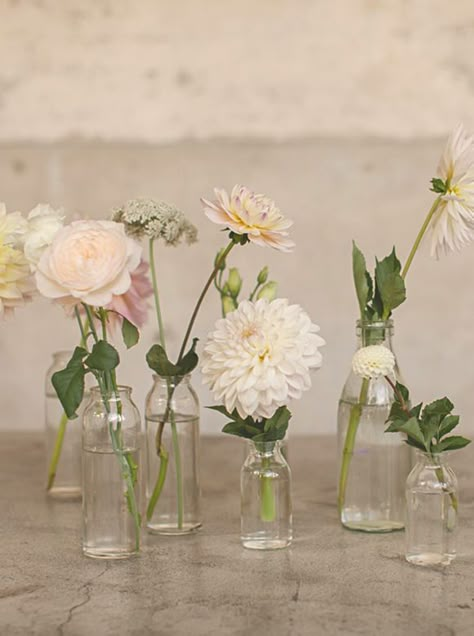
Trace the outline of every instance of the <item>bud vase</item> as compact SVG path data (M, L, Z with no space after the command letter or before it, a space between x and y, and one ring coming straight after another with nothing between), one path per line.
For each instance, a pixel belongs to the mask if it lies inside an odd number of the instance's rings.
M456 549L455 545L457 528L458 507L457 480L455 474L448 464L448 453L431 454L416 450L417 462L407 479L406 486L407 511L406 534L406 559L411 563L424 566L437 565L447 565L456 557Z
M72 355L71 351L60 351L53 354L53 361L46 374L45 383L45 435L47 462L47 493L49 497L69 501L81 499L81 419L69 420L65 414L51 381L53 373L64 369ZM77 414L82 415L83 404Z
M201 528L199 458L199 402L191 383L190 375L169 377L154 375L152 388L146 399L147 463L147 499L146 524L150 534L178 535L189 533Z
M95 386L90 393L90 399L83 414L83 552L86 556L95 558L118 559L128 558L138 553L140 541L140 508L142 484L141 452L144 444L139 412L131 398L131 388L120 387L115 391L103 393Z
M347 529L369 532L388 532L403 529L405 517L405 482L411 467L410 449L405 442L402 434L384 433L393 398L392 389L383 377L369 380L360 378L351 371L340 398L338 412L338 449L339 469L338 508L341 522ZM357 348L378 344L388 347L392 351L393 322L389 320L382 322L357 322ZM401 380L397 364L394 373L396 380Z
M281 442L254 442L250 441L248 445L248 455L241 469L241 543L245 548L261 550L271 550L285 548L291 544L292 534L291 471L281 451Z

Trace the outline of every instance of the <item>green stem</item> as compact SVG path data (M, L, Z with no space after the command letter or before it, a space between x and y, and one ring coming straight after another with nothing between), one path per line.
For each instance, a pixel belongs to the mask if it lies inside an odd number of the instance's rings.
M219 270L222 262L226 259L231 250L236 243L232 239L229 244L223 252L217 261L212 272L207 281L199 297L190 319L179 354L177 364L181 362L183 356L195 321L204 298L208 290Z
M164 350L166 351L164 326L160 302L156 270L154 254L154 239L150 239L149 244L149 254L150 266L152 281L156 313L158 323L160 343Z
M158 477L151 497L147 509L147 520L150 521L153 515L156 504L161 494L165 481L167 472L167 468L169 460L169 453L160 445L158 453L160 460L160 465Z
M436 211L441 200L441 196L438 196L431 207L425 220L416 238L412 248L405 264L403 268L401 276L405 279L412 262L420 244L425 233Z
M442 467L440 467L435 469L435 473L440 484L444 483L444 476L443 472ZM458 501L456 496L455 493L451 492L450 495L451 502L453 507L456 513L458 510ZM431 453L431 457L434 463L436 463L434 458L432 454Z
M183 526L183 513L184 509L183 492L182 469L180 449L174 410L170 410L170 423L171 427L173 448L176 470L177 492L177 506L178 528L180 531Z
M260 286L260 284L257 280L257 283L255 287L249 296L249 301L253 301L254 298Z
M59 461L61 453L68 420L67 416L64 411L60 420L58 431L55 442L53 453L50 461L48 473L47 490L48 492L53 487Z
M273 484L273 479L266 474L261 475L260 490L260 516L262 521L267 522L274 522L276 515L276 508ZM270 464L270 458L266 457L262 457L262 468L265 470L269 468Z
M369 384L369 379L363 378L358 403L352 406L344 446L340 473L338 495L338 504L339 514L341 514L344 506L348 475L351 459L353 454L357 430L359 425L363 407L365 406L367 399Z

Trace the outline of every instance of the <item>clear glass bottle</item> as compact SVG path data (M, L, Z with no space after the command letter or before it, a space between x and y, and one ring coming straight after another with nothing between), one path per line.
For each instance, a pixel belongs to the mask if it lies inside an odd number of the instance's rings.
M154 374L152 387L146 399L147 461L147 508L146 515L148 531L153 534L178 535L190 533L201 527L199 456L199 401L191 383L190 375L165 378Z
M83 457L83 553L87 556L95 558L119 559L131 557L139 551L140 532L137 521L137 515L142 512L140 508L142 501L142 451L144 447L144 438L138 410L131 398L131 388L120 386L117 393L112 392L106 395L106 405L98 387L93 387L90 392L90 399L84 410L82 439ZM129 468L132 476L130 480L124 478Z
M351 371L342 392L338 409L338 451L339 469L338 506L341 522L347 529L369 532L387 532L403 529L405 517L405 482L411 467L411 454L402 434L385 434L386 422L393 399L393 391L383 377L372 380L362 379ZM382 322L357 322L357 332L358 348L381 343L392 350L393 322L389 320ZM394 373L396 379L402 382L397 364Z
M281 441L275 442L250 442L248 446L249 454L241 469L241 542L244 547L250 549L269 550L285 548L291 544L292 534L291 471L281 451Z
M72 355L71 351L60 351L53 354L53 361L46 374L45 383L45 439L47 462L47 495L53 498L65 500L80 500L81 496L81 420L78 418L74 420L68 420L64 412L51 381L53 373L64 369ZM78 413L79 417L84 406L81 405Z
M411 563L424 566L441 565L447 565L456 557L456 542L458 509L457 478L447 462L447 453L431 454L420 451L416 451L417 462L407 479L406 486L407 515L406 528L406 559Z

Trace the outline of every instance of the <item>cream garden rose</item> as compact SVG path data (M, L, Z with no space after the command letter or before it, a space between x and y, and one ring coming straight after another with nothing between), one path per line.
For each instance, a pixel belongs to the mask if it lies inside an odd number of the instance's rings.
M60 230L55 236L52 243L42 255L36 273L36 281L39 292L49 298L70 301L70 297L92 306L104 306L111 302L112 298L123 294L128 290L131 284L131 274L139 265L142 251L140 245L134 240L126 235L123 224L107 221L76 221Z

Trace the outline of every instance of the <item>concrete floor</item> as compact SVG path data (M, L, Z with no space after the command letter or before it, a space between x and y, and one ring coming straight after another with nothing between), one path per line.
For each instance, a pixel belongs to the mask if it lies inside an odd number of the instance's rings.
M43 493L44 476L42 442L40 434L0 434L1 505L0 582L0 635L129 635L192 636L329 634L466 636L474 634L474 513L472 480L474 447L458 454L453 463L460 480L462 525L459 539L457 560L446 570L420 569L409 565L402 559L403 533L370 536L344 531L338 524L335 507L334 438L293 438L290 444L290 460L293 468L295 540L291 549L273 553L256 553L242 549L239 543L239 464L242 458L240 442L229 438L204 439L202 446L205 526L198 535L182 538L148 538L139 558L123 562L96 562L83 557L80 548L80 505L48 502Z

